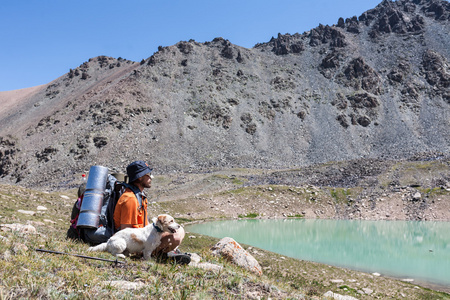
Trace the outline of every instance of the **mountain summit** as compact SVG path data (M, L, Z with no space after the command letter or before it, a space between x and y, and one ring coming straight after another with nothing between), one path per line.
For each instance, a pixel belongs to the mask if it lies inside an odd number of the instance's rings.
M250 49L240 47L223 38L216 38L210 42L182 41L172 46L159 48L155 54L140 62L101 56L91 59L52 82L17 95L7 92L0 93L0 176L4 182L17 182L29 186L71 186L75 174L87 171L91 165L99 164L122 172L130 161L140 159L149 161L156 172L187 171L205 171L220 168L288 168L326 162L365 158L398 159L426 153L433 155L448 155L450 148L450 73L449 68L450 46L450 3L442 0L385 0L377 6L358 17L340 18L335 26L321 25L302 34L281 34Z

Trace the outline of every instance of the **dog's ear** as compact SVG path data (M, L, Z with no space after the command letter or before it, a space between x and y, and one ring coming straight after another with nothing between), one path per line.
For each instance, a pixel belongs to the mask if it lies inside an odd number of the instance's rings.
M167 223L166 222L166 215L159 215L157 219L157 221L161 224Z
M152 221L155 225L157 221L157 219L158 218L154 217L153 216Z

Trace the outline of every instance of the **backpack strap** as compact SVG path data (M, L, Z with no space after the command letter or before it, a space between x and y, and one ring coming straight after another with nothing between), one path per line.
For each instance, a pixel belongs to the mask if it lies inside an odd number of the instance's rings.
M144 193L140 191L140 189L134 185L125 183L122 183L123 186L132 190L135 195L137 199L139 204L139 208L143 208L143 197L146 197ZM145 224L146 219L148 224L147 216L147 212L144 208L144 227L145 225Z
M125 183L121 183L124 187L129 188L135 195L138 201L140 209L143 205L143 194L140 190L139 188L134 185Z
M139 204L139 208L143 208L143 198L146 195L142 193L139 188L131 184L128 184L124 182L115 181L112 186L113 186L109 203L107 209L107 226L113 234L117 231L115 227L113 218L116 204L122 194L125 192L126 188L129 188L135 195L137 199ZM144 209L144 221L147 217L146 212Z

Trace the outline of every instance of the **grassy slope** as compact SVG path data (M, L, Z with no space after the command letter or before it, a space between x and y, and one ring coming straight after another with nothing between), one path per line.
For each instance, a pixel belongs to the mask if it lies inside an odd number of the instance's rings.
M115 266L110 263L67 256L36 252L36 248L86 255L93 255L87 252L88 245L66 240L65 234L68 227L70 212L76 194L74 190L51 193L29 190L24 188L0 185L0 224L9 224L13 223L30 224L36 227L38 234L22 235L11 232L1 232L0 247L0 298L5 299L30 298L65 298L69 299L84 298L153 298L175 299L248 298L256 297L277 299L294 298L318 299L328 290L362 299L378 298L383 299L450 299L450 295L396 280L310 262L293 259L243 245L260 262L265 274L260 277L249 273L210 254L209 248L216 243L217 239L195 234L195 238L186 237L181 250L198 253L205 261L224 265L224 270L218 273L191 267L157 263L153 261L143 261L137 258L128 259L126 265ZM168 211L175 215L185 215L182 211L177 212L177 207L183 210L186 199L155 203L154 210L161 212ZM16 212L20 209L36 211L38 205L45 206L47 210L32 216ZM248 202L257 200L259 187L246 192L244 199ZM216 176L214 180L219 181L219 186L226 186L230 179L226 176ZM134 289L125 289L123 282L115 286L115 281L132 282L138 286ZM369 289L374 292L369 295L357 293L364 288ZM343 192L339 190L330 194L339 200ZM108 253L96 253L97 257L112 259ZM217 197L224 193L222 188L218 188ZM332 283L336 278L345 281L340 283ZM190 221L195 218L180 219L182 221ZM218 215L215 217L228 217L225 215ZM237 185L236 179L231 179ZM60 196L67 195L69 199Z

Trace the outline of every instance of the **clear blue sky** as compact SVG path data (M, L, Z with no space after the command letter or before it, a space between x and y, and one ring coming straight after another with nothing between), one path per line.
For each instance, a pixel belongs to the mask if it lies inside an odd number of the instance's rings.
M14 90L48 83L93 57L104 55L138 61L149 57L156 51L158 46L169 46L181 41L193 39L199 42L210 41L216 37L222 37L239 46L250 48L259 43L266 42L279 33L302 33L316 27L320 24L329 25L336 24L339 17L348 17L357 16L379 4L381 0L225 0L126 0L2 0L0 7L0 91Z

